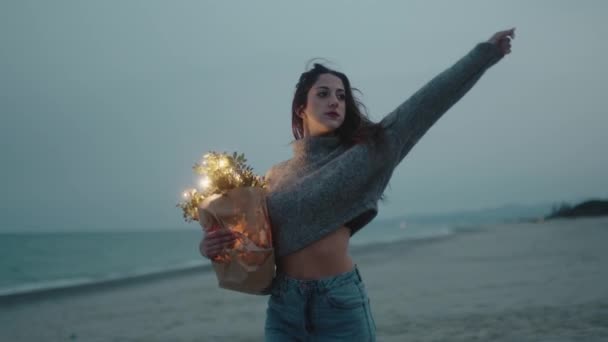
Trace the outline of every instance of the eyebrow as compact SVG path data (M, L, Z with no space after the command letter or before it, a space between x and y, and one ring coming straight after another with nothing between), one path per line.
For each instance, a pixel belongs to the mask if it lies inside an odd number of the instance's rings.
M320 88L327 90L329 90L329 87L325 86L317 86L316 89L322 89ZM341 88L337 88L336 91L345 91L345 90Z

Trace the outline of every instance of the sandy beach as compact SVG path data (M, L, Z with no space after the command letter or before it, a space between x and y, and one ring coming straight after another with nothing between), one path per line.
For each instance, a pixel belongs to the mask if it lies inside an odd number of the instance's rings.
M536 223L505 224L477 229L445 238L391 243L353 249L352 254L360 269L370 295L379 341L608 341L608 218L593 218ZM213 273L198 269L148 279L31 296L0 299L0 341L262 341L267 298L236 293L218 288Z

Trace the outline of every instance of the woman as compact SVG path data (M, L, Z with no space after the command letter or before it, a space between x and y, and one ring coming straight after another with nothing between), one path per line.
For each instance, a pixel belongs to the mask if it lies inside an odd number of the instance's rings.
M302 74L296 88L292 106L292 127L295 140L293 144L293 158L273 166L266 175L268 186L267 205L272 226L277 268L277 275L271 290L265 327L266 341L312 340L317 341L374 341L376 329L365 287L359 272L348 252L349 238L372 220L377 215L377 201L381 198L394 169L429 128L472 87L486 70L510 52L514 29L495 33L487 42L480 43L453 66L437 76L378 123L371 123L359 110L360 105L354 97L348 78L343 74L317 64L310 70ZM201 254L212 259L235 241L229 232L216 231L206 235L201 243Z

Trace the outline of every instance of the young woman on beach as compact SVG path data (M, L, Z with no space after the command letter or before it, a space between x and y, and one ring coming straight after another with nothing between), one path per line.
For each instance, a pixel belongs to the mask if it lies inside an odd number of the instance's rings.
M270 168L266 175L268 186L267 206L272 226L277 268L277 274L270 292L265 328L266 341L312 340L317 341L374 341L376 329L367 293L360 274L348 251L350 237L372 220L377 215L377 206L395 168L430 127L477 82L484 72L511 51L511 41L514 37L514 29L496 32L488 41L478 44L454 65L437 76L378 123L373 123L362 114L359 103L353 94L349 80L344 74L317 64L310 70L302 74L297 84L292 104L292 128L295 139L293 143L293 157ZM212 259L235 241L230 232L216 231L206 235L201 242L201 254Z

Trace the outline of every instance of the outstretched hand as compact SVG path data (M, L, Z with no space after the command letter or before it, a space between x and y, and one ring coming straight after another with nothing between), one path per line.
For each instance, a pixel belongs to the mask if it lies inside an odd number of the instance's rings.
M511 53L511 41L515 36L514 32L515 28L511 29L497 32L487 41L494 44L501 50L504 55Z

